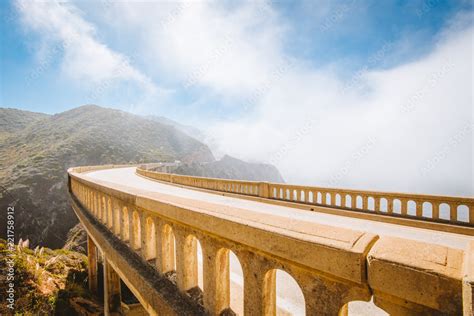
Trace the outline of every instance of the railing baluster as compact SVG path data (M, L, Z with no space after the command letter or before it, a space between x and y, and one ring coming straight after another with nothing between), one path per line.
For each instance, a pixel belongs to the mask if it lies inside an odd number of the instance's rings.
M362 210L368 210L368 197L367 195L363 195L362 198Z
M389 197L387 199L386 197L387 203L387 213L389 214L393 214L393 198Z
M440 207L440 203L434 202L436 203L432 203L433 213L432 217L434 218L432 219L439 219L440 217L439 211Z
M346 208L346 194L347 193L343 192L341 194L341 204L340 206L344 208L345 206Z
M423 214L423 201L419 200L415 200L416 206L416 217L417 217L421 218Z
M375 196L374 199L374 209L376 213L381 213L380 204L380 200L382 199L378 196Z
M423 219L423 203L427 202L433 205L433 219L439 222L439 205L446 204L450 205L449 220L458 222L457 206L465 204L468 208L469 223L474 223L474 215L472 210L473 198L458 198L413 194L391 193L312 187L306 187L272 183L267 184L267 194L260 182L218 179L213 179L147 171L142 168L137 168L137 173L153 178L174 183L186 185L225 192L262 197L293 202L310 203L317 205L334 206L365 211L374 209L375 213L385 213L389 215L394 215L394 201L399 200L401 205L400 215L408 216L408 202L413 201L416 205L415 214L409 216ZM90 204L94 210L94 193L85 190L83 186L76 186L79 197L83 203ZM104 216L101 204L97 213L99 219L107 221L107 215ZM382 199L386 199L386 211L382 212L381 207ZM373 205L369 205L369 198L373 198ZM347 196L351 197L350 205L348 206ZM310 191L314 196L310 200ZM358 203L358 196L363 200ZM340 200L335 199L339 194ZM322 195L318 201L318 194ZM102 203L99 196L99 204Z
M449 217L452 219L450 220L455 222L458 221L458 213L457 209L458 205L453 203L451 203L449 204L450 208L450 212L451 216Z

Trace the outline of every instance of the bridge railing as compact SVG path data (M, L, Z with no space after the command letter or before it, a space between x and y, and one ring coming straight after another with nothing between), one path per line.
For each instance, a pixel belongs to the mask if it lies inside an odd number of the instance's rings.
M146 177L161 181L199 188L224 192L240 194L282 201L301 203L319 206L337 208L360 212L364 212L434 221L448 223L474 226L474 198L413 194L384 192L305 186L253 181L246 181L189 176L158 172L137 168L137 173Z
M472 268L462 260L471 252L430 243L423 243L405 239L384 237L361 231L318 224L269 216L257 219L251 214L245 218L245 210L219 207L208 204L197 205L200 201L179 200L175 198L87 177L88 167L69 170L69 186L71 194L85 211L141 257L144 263L152 265L161 275L175 280L177 289L185 294L195 293L198 286L198 265L202 261L202 304L209 315L220 315L231 307L229 253L235 253L241 266L243 275L243 315L276 315L276 271L284 271L294 278L303 295L305 315L347 315L349 302L374 300L375 304L393 315L436 314L462 314L469 315L472 311L472 295L474 288ZM148 312L153 312L153 294L141 295ZM198 243L202 249L201 261L197 250ZM78 215L81 221L89 221L86 217ZM163 179L173 175L160 175ZM86 228L91 223L83 223Z

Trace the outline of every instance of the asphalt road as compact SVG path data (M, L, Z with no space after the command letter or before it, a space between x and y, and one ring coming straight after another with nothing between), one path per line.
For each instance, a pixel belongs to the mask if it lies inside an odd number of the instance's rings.
M317 212L317 207L314 212L298 209L214 194L179 187L150 180L137 175L134 168L118 168L89 172L85 176L89 178L105 181L113 185L118 185L150 192L156 192L172 196L185 198L189 200L204 201L215 204L234 207L264 215L262 218L267 218L272 216L285 217L292 221L301 222L306 225L321 224L369 232L382 236L398 237L447 246L452 248L465 249L472 237L450 233L436 231L368 220ZM304 308L302 295L295 281L285 273L281 272L277 276L277 303L280 309L280 315L290 311L294 315L304 315ZM242 301L242 272L237 257L231 254L231 278L232 284L231 289L233 309L241 315ZM387 315L372 304L350 303L350 314L359 315ZM234 220L239 220L238 213ZM202 268L200 263L200 272Z

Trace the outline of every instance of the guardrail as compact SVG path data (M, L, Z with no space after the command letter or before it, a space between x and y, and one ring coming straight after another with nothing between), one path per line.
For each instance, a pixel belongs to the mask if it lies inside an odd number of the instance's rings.
M365 212L425 220L462 225L474 226L474 198L413 194L355 190L306 186L284 184L264 182L220 179L181 175L151 171L138 167L137 173L146 177L161 181L199 188L283 201L309 204L317 206L332 207L361 212Z
M195 293L198 286L198 262L202 262L203 286L198 292L202 293L204 309L211 315L220 315L230 308L229 253L233 251L241 265L243 276L243 315L276 315L276 272L280 270L289 274L297 283L302 293L306 315L347 315L348 304L353 301L374 301L377 306L394 315L431 314L468 315L472 313L474 286L472 269L464 258L472 258L472 249L463 250L405 239L380 236L361 231L318 224L308 224L294 219L290 223L279 217L254 221L252 216L235 219L235 214L246 210L207 205L195 206L196 201L178 200L174 197L158 196L152 192L92 179L81 173L92 169L85 167L69 170L69 186L71 194L89 214L119 240L110 246L119 247L122 242L141 257L144 263L152 265L157 272L165 277L173 275L178 289L181 293ZM150 314L161 313L154 294L147 288L141 292L142 282L138 282L134 292ZM159 178L173 181L192 180L188 177L160 174ZM91 226L90 220L73 207L86 228ZM135 280L122 271L121 275L131 284ZM198 259L197 244L202 247L202 259ZM217 181L212 184L228 187L229 183ZM88 233L101 234L99 230L88 230ZM246 181L237 181L241 186ZM100 240L99 236L93 236L95 240Z

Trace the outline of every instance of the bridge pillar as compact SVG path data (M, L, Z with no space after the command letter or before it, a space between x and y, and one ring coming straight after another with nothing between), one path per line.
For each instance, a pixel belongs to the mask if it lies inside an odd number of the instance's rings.
M176 230L175 232L176 244L176 268L177 284L179 289L184 292L190 289L198 286L198 272L197 249L197 242L196 238L187 238L186 234L182 231Z
M108 261L104 254L104 312L105 316L111 315L115 313L121 314L121 299L120 278L114 270Z
M163 249L162 243L163 225L161 220L157 217L156 217L152 220L154 220L155 228L155 241L156 255L155 264L156 268L161 275L163 272L163 253L162 249Z
M203 282L203 300L205 309L212 315L219 315L224 309L228 308L230 303L229 262L229 257L227 252L210 242L205 240L201 240L201 243L203 255L203 273L204 277Z
M470 316L474 315L474 241L471 241L470 246L467 252L465 260L465 267L466 271L465 275L463 279L463 315L466 316L470 315Z
M128 222L128 228L129 232L128 233L129 237L128 242L131 249L134 249L134 237L133 218L133 208L129 208L131 209L128 209L128 219L126 219Z
M276 311L274 307L275 297L275 290L274 286L275 282L275 273L271 273L267 274L267 266L263 259L252 253L248 252L242 252L238 254L242 267L244 279L244 315L276 315Z
M88 267L88 277L89 289L93 294L97 294L98 292L98 283L97 254L97 248L93 240L88 235L87 239Z

